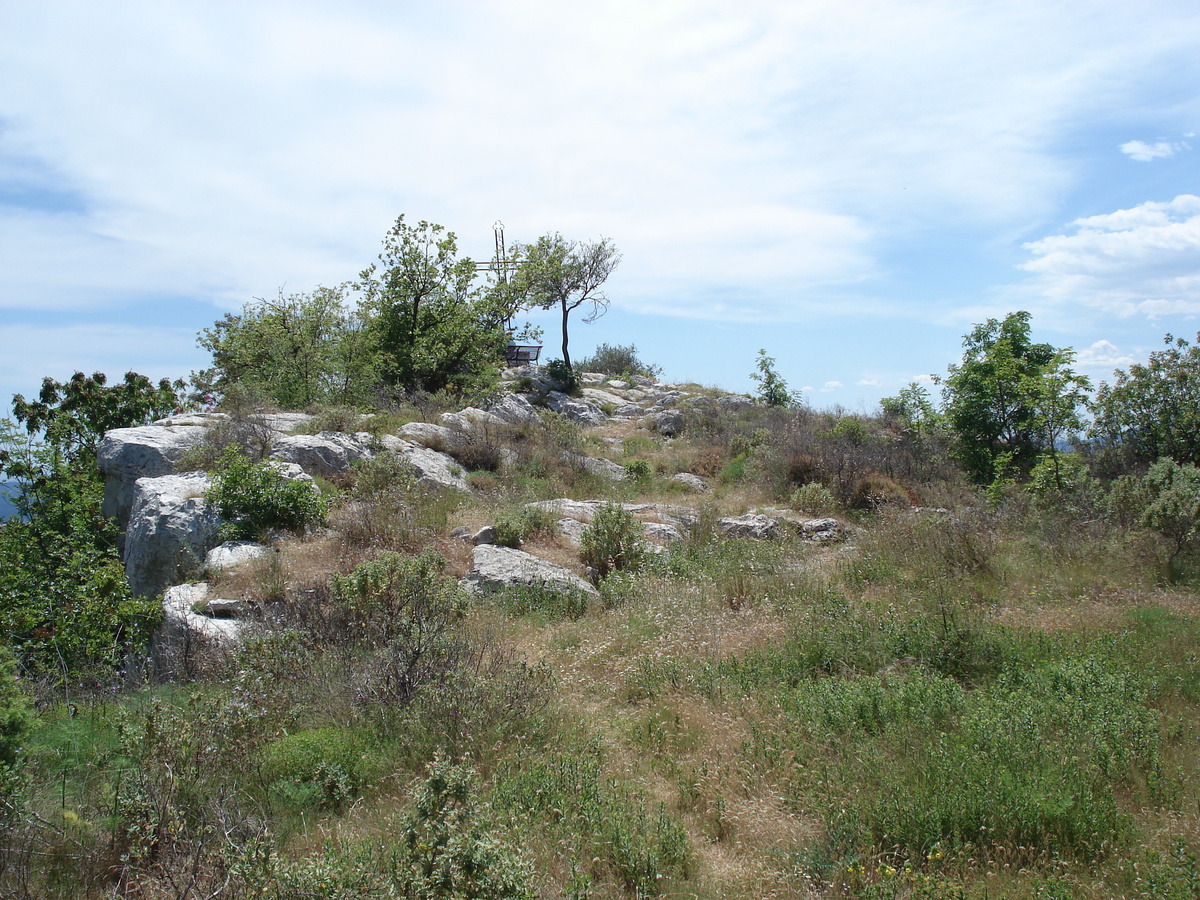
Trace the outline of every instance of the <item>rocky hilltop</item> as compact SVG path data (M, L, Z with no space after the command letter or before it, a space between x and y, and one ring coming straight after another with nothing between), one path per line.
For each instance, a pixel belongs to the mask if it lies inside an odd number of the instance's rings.
M671 385L640 376L625 380L585 372L578 396L569 396L543 380L537 370L510 371L503 389L486 408L468 407L439 415L436 421L410 421L387 433L360 431L301 432L314 418L307 414L258 412L244 417L243 428L253 428L263 457L288 480L345 480L357 465L386 453L400 458L427 492L475 493L463 462L464 451L504 439L502 429L541 422L545 415L573 422L615 453L623 438L640 433L669 441L682 430L685 414L693 410L736 411L754 403L744 395L717 395L690 385ZM122 556L131 588L139 596L163 596L166 617L158 655L182 644L235 641L245 623L259 611L243 598L214 596L208 582L217 574L270 552L264 543L220 540L221 515L207 497L213 477L205 471L187 471L190 453L228 432L232 419L222 412L175 415L148 426L110 430L99 447L99 465L105 480L105 513L116 518L123 531ZM495 527L456 527L446 536L472 546L470 566L461 583L474 594L513 585L548 586L595 598L596 573L570 557L605 499L564 497L527 503L529 509L554 522L556 560L514 547L496 546ZM748 509L715 519L720 534L769 541L790 532L812 541L831 541L843 532L838 519L805 517L787 509ZM626 502L618 504L642 524L651 553L669 552L702 517L698 507L678 503ZM620 482L631 477L630 470L601 452L592 455L562 450L561 461L605 481ZM671 475L680 492L701 495L709 491L708 479L689 471ZM502 445L485 447L495 453L500 475L515 462L516 452Z

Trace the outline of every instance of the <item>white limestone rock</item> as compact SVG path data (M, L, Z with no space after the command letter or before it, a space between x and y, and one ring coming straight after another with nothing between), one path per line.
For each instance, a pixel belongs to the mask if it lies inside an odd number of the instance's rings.
M599 425L608 421L608 417L595 404L585 401L576 400L558 391L551 391L546 395L545 402L547 407L553 411L570 419L589 425Z
M204 439L207 429L203 424L188 425L146 426L109 430L102 439L97 450L97 465L105 480L105 492L102 509L105 516L115 518L122 529L126 526L133 503L134 485L139 478L164 476L173 473L175 464L186 451L200 444Z
M723 536L735 538L745 538L759 540L774 540L781 536L778 521L766 515L750 513L741 516L721 518L718 522L718 527Z
M297 464L306 472L327 477L348 471L352 463L369 459L374 455L367 445L353 436L339 432L322 432L316 435L287 435L279 437L274 443L270 455L272 459Z
M627 478L628 474L624 467L612 461L606 459L589 457L577 454L567 453L565 458L573 464L581 467L590 473L599 477L614 481L621 481Z
M671 480L679 482L688 487L693 493L708 493L710 489L706 483L701 477L691 473L678 473L671 476Z
M465 446L468 441L463 429L420 422L411 422L402 426L397 432L397 436L437 451L458 450Z
M252 541L227 541L210 550L205 557L205 569L210 572L219 571L236 567L259 558L270 552L266 546L260 543Z
M203 496L211 482L207 475L199 473L138 479L135 483L133 502L125 535L125 565L127 578L134 595L146 597L158 596L168 586L179 582L199 569L209 549L215 545L220 519L216 509Z
M473 552L473 566L461 583L466 590L475 595L482 595L511 586L546 586L556 590L582 593L596 600L599 595L595 587L566 568L542 559L520 550L486 544L476 546Z

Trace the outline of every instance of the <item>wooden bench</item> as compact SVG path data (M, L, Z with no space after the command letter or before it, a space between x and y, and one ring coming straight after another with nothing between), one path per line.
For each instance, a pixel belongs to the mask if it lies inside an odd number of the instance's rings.
M511 342L506 349L506 362L509 367L513 368L525 365L533 365L537 364L542 346L538 345L520 345Z

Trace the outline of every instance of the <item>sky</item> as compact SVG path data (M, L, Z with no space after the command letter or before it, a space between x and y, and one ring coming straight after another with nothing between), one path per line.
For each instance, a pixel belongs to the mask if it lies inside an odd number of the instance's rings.
M502 222L509 244L556 231L573 240L612 239L623 259L607 286L608 314L570 328L573 358L602 343L632 345L668 379L749 391L759 349L812 406L866 413L913 380L927 380L961 358L963 336L976 323L1028 309L1035 339L1077 351L1077 369L1098 381L1161 347L1165 334L1195 339L1200 324L1200 14L1195 0L1057 2L595 0L586 4L514 0L479 2L228 2L0 0L0 413L13 393L35 394L44 375L64 380L77 370L182 377L209 364L196 333L247 302L349 281L374 260L395 217L440 223L457 234L461 252L480 260L493 254L493 223ZM542 313L547 358L558 356L555 317Z

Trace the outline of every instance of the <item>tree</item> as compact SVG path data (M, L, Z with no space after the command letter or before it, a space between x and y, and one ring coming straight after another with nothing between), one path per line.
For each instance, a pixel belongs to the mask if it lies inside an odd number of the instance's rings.
M97 372L90 376L76 371L69 381L59 382L49 377L45 377L37 400L27 402L21 393L13 396L13 413L17 422L23 424L30 435L41 434L45 443L72 458L93 452L104 433L110 429L143 425L169 414L181 404L184 381L163 379L155 386L148 377L127 371L122 382L109 387L105 373Z
M505 339L503 324L510 311L510 294L505 291L482 291L475 289L476 265L470 258L458 258L456 236L439 225L423 221L414 226L407 225L402 214L385 237L379 261L361 273L358 285L379 351L384 382L408 390L438 390L453 384L462 387L489 375L503 354Z
M1072 371L1073 352L1030 340L1030 313L1022 311L1009 314L1002 322L992 318L965 335L963 362L951 366L942 386L946 420L955 437L955 454L973 479L986 485L998 477L1001 460L1023 474L1028 473L1043 452L1056 453L1055 446L1069 430L1079 427L1078 408L1090 383Z
M222 393L232 384L242 384L248 391L290 409L301 408L320 401L352 405L368 398L375 381L375 356L366 323L358 311L346 308L346 286L334 288L319 287L310 293L284 295L281 290L276 300L258 299L245 305L240 315L228 314L211 328L200 333L197 343L212 353L214 367L203 375L214 390Z
M0 634L5 635L27 671L65 680L106 678L125 662L129 650L143 646L162 613L157 603L132 597L117 552L117 525L102 515L103 486L93 454L105 430L144 424L169 412L178 405L183 382L160 381L156 387L144 376L130 371L120 384L109 386L103 372L87 377L78 372L64 384L47 377L37 400L27 402L20 394L13 398L14 417L24 426L24 435L15 423L0 419L0 476L18 482L21 490L13 497L18 514L0 526Z
M570 367L568 323L571 313L582 306L591 306L583 321L589 324L608 310L609 302L602 288L620 262L620 254L611 240L603 237L594 242L567 241L560 233L546 234L532 244L518 246L516 252L518 264L513 280L513 291L519 303L545 309L558 307L561 313L562 359Z
M789 391L787 383L778 373L775 368L775 359L766 355L765 349L759 349L756 367L758 371L750 373L750 378L759 384L757 395L759 400L768 406L777 407L799 406L802 400L801 393Z
M1133 364L1127 370L1115 370L1113 384L1102 382L1096 393L1094 422L1088 434L1102 446L1126 456L1128 461L1143 466L1166 456L1180 463L1200 464L1200 333L1194 346L1167 333L1164 339L1165 349L1151 353L1146 364Z

